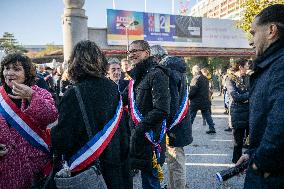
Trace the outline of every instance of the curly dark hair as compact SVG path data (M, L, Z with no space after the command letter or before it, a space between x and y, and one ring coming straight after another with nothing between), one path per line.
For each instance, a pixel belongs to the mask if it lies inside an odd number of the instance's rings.
M75 82L79 82L90 77L105 77L107 71L107 67L108 63L106 58L105 56L100 49L96 44L96 43L88 40L84 40L77 43L74 48L68 63L68 73L71 80Z
M249 60L245 58L240 58L236 59L232 64L231 62L231 68L230 69L235 72L239 71L239 66L244 67L245 67L246 63L250 61Z
M15 65L20 63L24 70L25 76L25 80L24 84L28 85L26 86L31 86L35 84L36 78L36 71L35 67L32 63L30 58L22 54L17 53L13 53L5 56L3 60L1 62L1 67L0 76L2 83L6 81L5 80L3 74L4 67L10 64L14 64Z
M271 23L275 23L276 24L279 31L279 38L283 43L284 41L284 5L282 4L274 4L262 10L256 17L258 20L257 24L259 25L263 25Z

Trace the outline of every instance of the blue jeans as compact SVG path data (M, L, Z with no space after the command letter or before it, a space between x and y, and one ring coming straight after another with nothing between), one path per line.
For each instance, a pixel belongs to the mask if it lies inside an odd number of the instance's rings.
M205 118L206 121L209 126L209 130L215 130L214 125L215 125L211 116L211 112L210 109L204 109L206 110L201 110L202 117ZM191 124L193 124L195 118L197 113L198 109L190 109L190 112Z
M157 177L158 173L157 170L153 169L152 168L152 172L141 171L142 183L142 188L145 189L161 189L160 182L158 176Z

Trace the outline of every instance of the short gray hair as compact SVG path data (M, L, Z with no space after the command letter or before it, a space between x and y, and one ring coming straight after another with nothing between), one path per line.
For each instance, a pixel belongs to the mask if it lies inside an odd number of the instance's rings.
M108 64L120 64L120 62L118 58L111 58L108 60Z
M165 57L163 56L168 55L168 53L166 49L159 45L154 45L150 47L151 51L151 56L157 57L160 58Z

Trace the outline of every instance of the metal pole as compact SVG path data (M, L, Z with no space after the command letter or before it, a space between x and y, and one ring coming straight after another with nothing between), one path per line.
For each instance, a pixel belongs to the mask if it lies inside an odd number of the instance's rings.
M127 52L129 49L129 40L128 27L125 27L126 31L127 43Z
M128 30L128 26L126 26L125 29L127 41L127 59L128 61L128 57L129 45L129 37Z
M175 2L174 1L176 0L172 0L172 15L174 15L175 11Z
M113 0L112 5L113 3L113 9L116 9L115 2L115 0Z

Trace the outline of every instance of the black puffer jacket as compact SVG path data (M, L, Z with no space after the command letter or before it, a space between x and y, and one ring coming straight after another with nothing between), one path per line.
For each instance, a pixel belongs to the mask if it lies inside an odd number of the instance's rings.
M175 115L179 109L181 105L183 98L186 93L187 88L186 73L186 66L183 58L179 57L167 57L159 63L170 70L169 79L169 85L171 98L170 111L170 115L166 125L170 126L173 121ZM177 125L168 131L169 142L168 146L179 147L183 147L190 144L193 140L192 135L192 129L190 121L189 110L181 123Z
M51 139L52 147L56 156L58 157L55 162L55 169L58 169L62 155L65 155L67 162L73 154L89 141L82 115L75 93L75 88L70 88L63 97L59 105L59 115L58 125L52 128L51 133ZM119 100L119 92L115 83L106 78L85 78L87 79L77 84L76 84L79 88L86 110L92 130L94 135L100 131L106 123L112 119L115 113ZM101 163L102 171L109 189L125 189L132 188L131 179L128 174L129 170L128 167L129 142L130 134L123 117L113 137L99 158Z
M189 100L190 98L190 108L192 109L205 110L210 109L211 103L209 99L209 83L208 79L204 76L203 76L201 72L200 73L192 78L190 85Z
M249 97L248 84L249 78L248 76L238 77L234 75L228 73L228 77L226 81L226 86L228 93L230 101L230 112L232 124L232 127L236 129L241 128L248 128L249 120Z
M164 119L166 119L170 111L170 94L168 86L169 86L169 77L164 73L168 71L164 67L158 66L153 60L151 56L149 58L137 64L128 74L135 80L134 89L135 102L144 119L135 127L131 118L130 123L132 129L131 146L130 153L132 168L146 171L151 170L152 166L153 149L151 143L145 138L144 133L152 130L157 141L161 130L161 124ZM127 88L124 92L124 102L128 104L128 100ZM164 161L164 155L165 151L163 151L161 155L161 163L165 162ZM165 139L161 145L165 147Z

